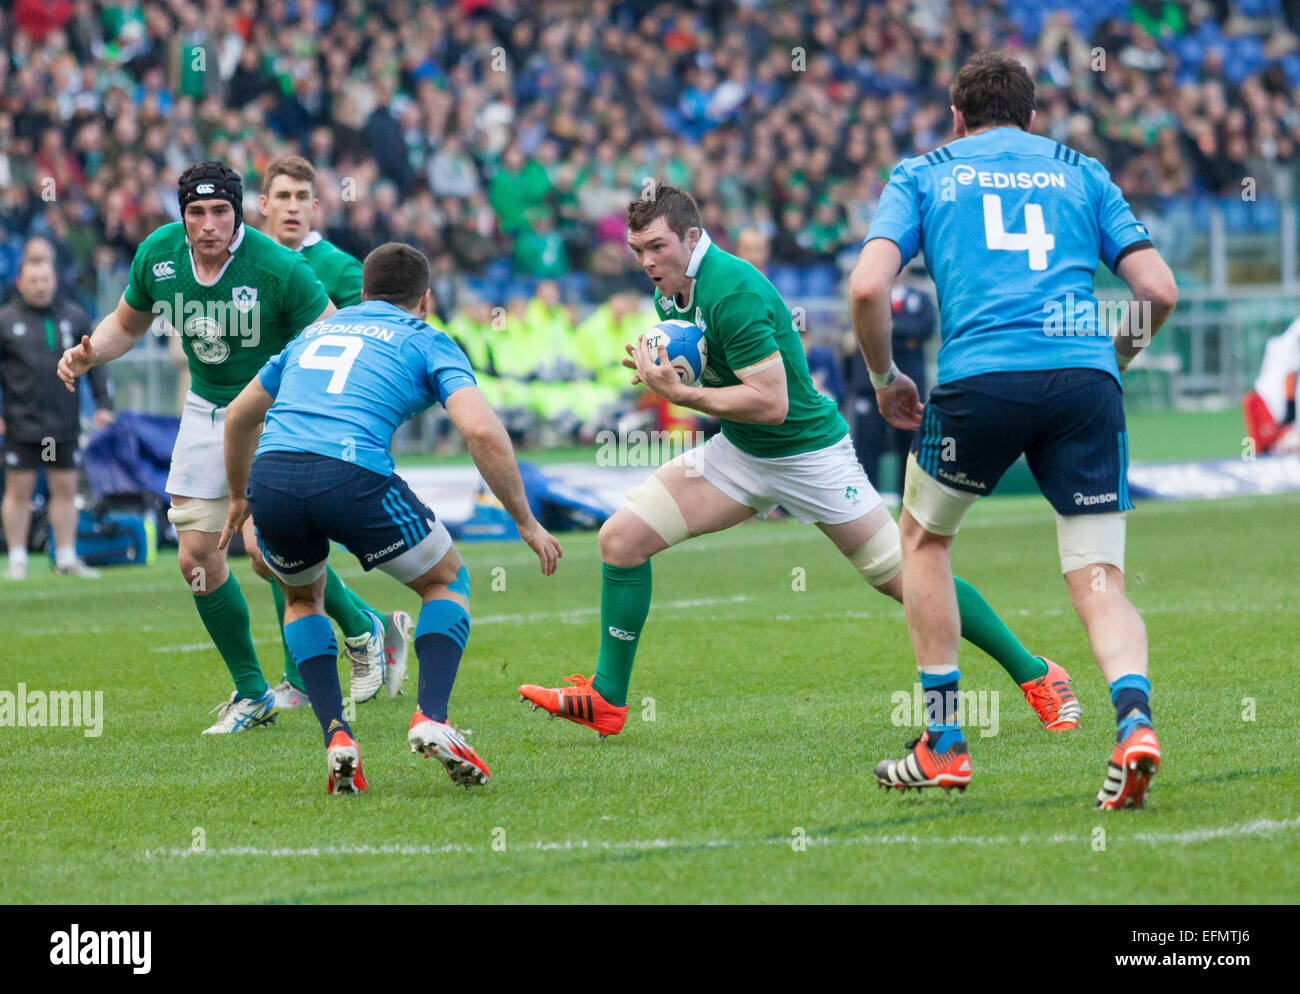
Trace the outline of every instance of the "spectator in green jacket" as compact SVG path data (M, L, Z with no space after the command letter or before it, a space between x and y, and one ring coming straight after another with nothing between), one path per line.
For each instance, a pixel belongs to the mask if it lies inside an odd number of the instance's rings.
M542 207L528 211L526 228L516 237L512 257L512 269L516 275L554 278L568 273L570 269L568 247L562 235L556 228L554 219L549 211Z
M551 187L545 168L535 160L527 159L517 143L511 143L505 151L501 167L489 182L488 190L489 200L496 214L501 231L509 235L515 235L525 228L527 211L544 203Z

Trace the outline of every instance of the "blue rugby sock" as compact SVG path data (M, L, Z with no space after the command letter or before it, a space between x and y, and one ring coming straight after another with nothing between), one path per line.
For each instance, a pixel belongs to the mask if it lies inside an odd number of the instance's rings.
M1153 727L1149 700L1150 686L1148 678L1139 674L1126 674L1110 684L1111 698L1116 708L1117 718L1117 742L1123 741L1136 728L1142 725Z
M326 746L335 732L342 730L351 735L351 730L343 715L343 706L337 666L338 649L332 626L325 615L310 615L287 624L284 629L284 639L297 666L314 712L321 726Z
M470 627L469 613L458 602L448 599L435 599L424 604L418 617L414 643L419 662L418 705L422 714L435 721L446 722L449 699L468 638ZM469 598L469 573L463 565L457 575L457 581L449 585L449 589Z
M957 743L964 742L964 737L955 716L960 670L955 668L951 671L941 674L919 673L923 689L928 725L928 747L935 753L945 753Z

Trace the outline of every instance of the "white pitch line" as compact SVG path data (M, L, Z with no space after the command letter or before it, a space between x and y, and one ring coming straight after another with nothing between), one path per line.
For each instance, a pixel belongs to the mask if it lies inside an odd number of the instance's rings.
M547 621L572 622L583 621L600 613L600 606L594 606L558 611L488 615L472 618L472 625L514 624ZM652 605L651 612L674 610L748 602L756 599L750 595L735 595L726 597L679 599Z
M524 624L547 621L568 624L584 623L600 614L599 606L558 611L488 615L472 618L472 625ZM748 602L756 599L750 595L736 595L729 597L682 599L664 602L653 606L651 613ZM212 648L212 643L193 643L156 647L151 652L192 652Z
M287 858L334 856L471 854L494 851L490 845L451 843L440 845L338 845L270 848L247 846L221 847L199 852L189 848L160 847L143 851L146 858L187 858L193 856L215 856ZM592 852L650 851L684 848L689 849L746 848L764 846L790 846L795 837L739 840L717 839L695 841L675 838L619 841L565 840L550 842L537 841L509 844L508 851L543 852L587 851ZM897 845L980 846L1062 844L1088 844L1092 835L1057 834L1043 837L1027 836L978 836L966 835L935 837L897 834L881 836L807 836L805 840L809 846L864 845ZM1115 836L1115 842L1135 842L1153 845L1201 843L1223 838L1265 836L1300 828L1300 817L1279 820L1261 819L1233 825L1173 832L1139 832Z
M566 624L582 624L599 615L600 607L595 606L561 611L488 615L472 619L473 625L524 624L551 622ZM839 620L903 620L902 606L884 608L879 612L859 611L826 612L811 614L761 614L759 620L766 622L802 624ZM1143 616L1169 614L1175 615L1229 613L1274 613L1292 610L1290 605L1225 605L1220 603L1189 606L1143 607L1138 611ZM758 599L750 595L736 595L728 598L703 598L678 600L652 605L651 613L701 607L751 602ZM1062 607L1041 610L1021 609L1001 612L1007 617L1056 617L1068 614ZM187 653L214 648L210 642L153 647L150 651L156 653ZM755 619L740 615L693 615L688 619L693 623L708 623ZM253 630L258 642L275 643L274 628L262 626ZM27 634L66 634L63 630ZM159 630L145 628L131 631ZM106 634L115 630L103 629Z

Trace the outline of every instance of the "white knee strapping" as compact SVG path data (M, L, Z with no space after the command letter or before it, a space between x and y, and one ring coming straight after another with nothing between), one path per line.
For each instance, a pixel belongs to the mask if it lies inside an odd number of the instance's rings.
M924 530L934 535L955 536L966 513L979 497L975 494L966 493L945 485L932 477L919 466L913 453L909 453L906 470L903 497L903 506Z
M227 498L190 498L185 504L169 507L168 518L178 531L193 531L222 533L228 517L229 502Z
M883 526L849 558L866 581L874 587L879 587L895 577L901 570L902 560L900 530L896 522L890 517L887 523Z
M689 537L689 532L681 510L664 483L658 476L652 475L628 492L625 507L645 522L671 547Z
M1097 564L1112 564L1123 573L1126 532L1126 511L1096 514L1064 516L1057 513L1058 547L1063 574Z

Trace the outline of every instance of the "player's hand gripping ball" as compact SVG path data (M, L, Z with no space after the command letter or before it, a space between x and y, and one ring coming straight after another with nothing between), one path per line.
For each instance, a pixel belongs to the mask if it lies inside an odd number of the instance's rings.
M673 319L664 321L654 326L644 337L652 357L657 357L660 346L666 348L670 364L678 373L683 383L688 386L696 386L707 367L707 342L702 332L691 322Z

